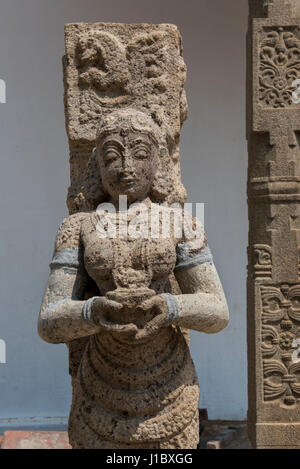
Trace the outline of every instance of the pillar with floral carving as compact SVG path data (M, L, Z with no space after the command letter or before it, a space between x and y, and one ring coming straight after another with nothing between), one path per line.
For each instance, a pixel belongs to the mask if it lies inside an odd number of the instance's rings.
M248 321L249 410L248 415L250 440L254 448L300 448L300 362L299 358L300 336L300 279L299 275L300 185L300 101L299 97L300 69L300 2L279 0L249 0L248 62L247 83L247 132L249 155L248 188L249 214Z

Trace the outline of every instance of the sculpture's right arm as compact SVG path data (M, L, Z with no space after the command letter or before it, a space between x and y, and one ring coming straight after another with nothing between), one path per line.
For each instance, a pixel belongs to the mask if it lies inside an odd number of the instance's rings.
M84 273L78 269L71 267L51 265L51 271L40 311L38 325L38 331L41 338L46 341L52 343L64 343L99 332L99 328L86 320L83 315L84 309L87 302L82 300L86 279Z
M83 301L84 292L88 281L88 276L83 265L82 258L79 246L79 234L75 235L78 228L71 223L73 230L70 230L70 224L67 219L62 225L57 237L55 251L53 259L50 265L51 271L48 281L38 320L38 331L41 338L47 342L52 343L65 343L83 337L89 336L99 332L99 327L89 321L85 311L89 306L89 301ZM65 231L68 236L63 236ZM66 224L69 229L66 231Z

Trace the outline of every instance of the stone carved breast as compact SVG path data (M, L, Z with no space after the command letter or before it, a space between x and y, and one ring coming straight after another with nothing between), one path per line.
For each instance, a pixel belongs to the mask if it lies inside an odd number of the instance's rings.
M97 214L93 213L83 224L82 229L82 236L84 248L84 261L86 269L91 278L95 281L102 292L119 287L124 288L150 287L158 281L166 282L169 276L174 270L176 262L176 242L172 237L164 239L160 238L156 239L146 238L137 239L129 237L125 239L102 237L97 229Z

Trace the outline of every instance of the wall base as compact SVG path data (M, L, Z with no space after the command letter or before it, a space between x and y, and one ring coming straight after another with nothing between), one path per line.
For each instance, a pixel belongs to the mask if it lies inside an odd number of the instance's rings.
M263 424L249 425L249 438L253 447L257 449L300 449L300 423L265 423Z

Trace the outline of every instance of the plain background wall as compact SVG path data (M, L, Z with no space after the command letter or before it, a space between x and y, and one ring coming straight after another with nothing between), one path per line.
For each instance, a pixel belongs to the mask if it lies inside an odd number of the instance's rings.
M201 407L207 407L211 419L246 419L247 405L246 312L246 265L247 227L246 182L247 156L245 138L245 49L247 22L247 0L241 0L126 0L0 0L0 78L7 82L7 104L0 104L0 145L1 161L0 184L1 221L0 230L0 337L7 343L7 365L0 365L0 419L16 418L22 420L30 418L46 422L48 417L64 417L68 414L71 396L66 349L64 345L49 345L41 341L36 332L37 316L49 271L48 267L58 226L67 213L65 201L69 178L68 149L64 123L63 92L61 58L64 53L64 23L84 21L176 23L183 34L184 55L188 68L187 92L189 104L189 117L182 132L182 177L189 194L189 202L206 202L206 230L227 297L231 315L230 327L218 335L208 336L192 332L192 352L199 377L201 392Z

